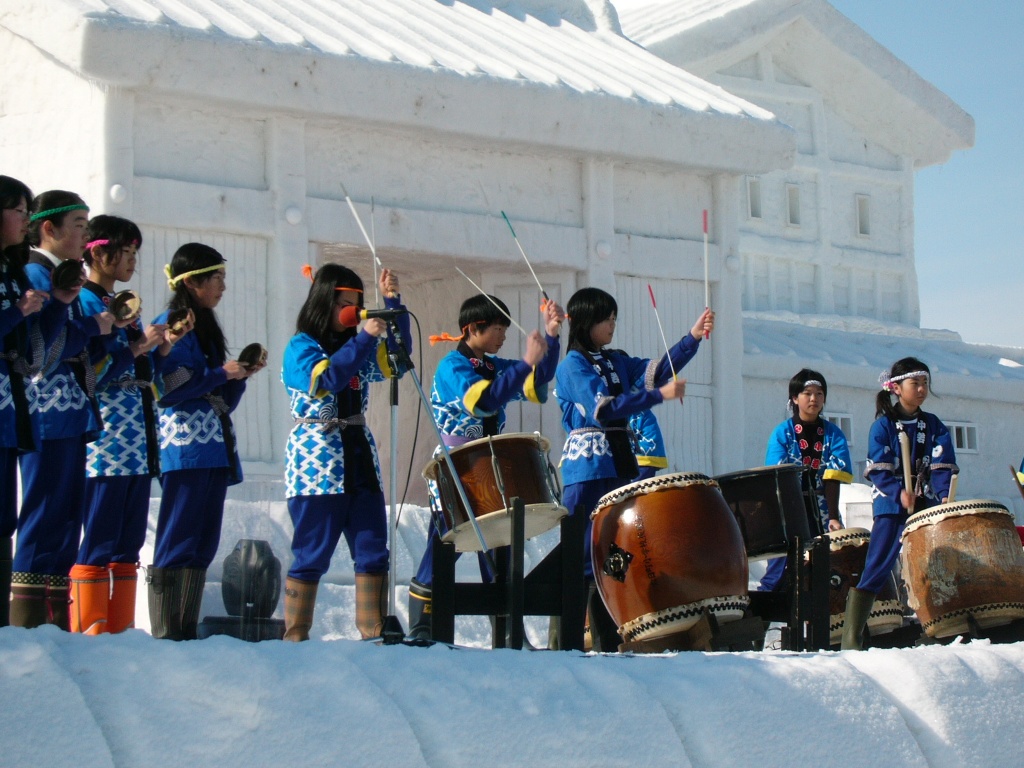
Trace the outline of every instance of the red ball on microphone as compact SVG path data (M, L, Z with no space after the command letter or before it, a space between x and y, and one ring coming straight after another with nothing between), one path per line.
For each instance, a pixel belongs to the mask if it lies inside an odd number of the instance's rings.
M339 321L342 326L348 328L357 327L361 320L360 313L360 307L354 305L351 305L340 308L338 315Z

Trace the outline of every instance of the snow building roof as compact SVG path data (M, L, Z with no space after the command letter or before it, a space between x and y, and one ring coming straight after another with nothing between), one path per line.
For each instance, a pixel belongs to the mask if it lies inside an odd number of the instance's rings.
M796 81L816 89L849 122L896 153L913 158L917 168L946 161L952 152L974 145L974 118L824 0L614 0L624 34L675 64L704 77L710 77L770 46L775 67Z
M622 36L614 10L605 0L522 0L513 3L475 0L47 0L7 0L0 23L83 76L114 85L226 100L238 103L450 131L592 151L731 170L788 167L796 150L792 132L769 112L668 63Z
M787 380L802 366L819 367L830 381L848 386L877 387L879 375L897 360L910 355L928 363L940 391L969 393L973 396L1019 404L1024 397L1024 349L966 343L954 332L928 329L834 316L811 318L818 325L809 325L745 313L743 324L745 365L743 375Z

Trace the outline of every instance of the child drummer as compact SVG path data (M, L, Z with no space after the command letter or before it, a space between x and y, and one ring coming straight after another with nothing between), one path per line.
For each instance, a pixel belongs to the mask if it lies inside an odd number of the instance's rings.
M459 315L460 336L431 337L431 342L452 341L459 345L441 360L435 374L431 394L432 414L442 434L445 445L452 448L480 438L501 434L505 425L505 412L508 402L526 400L540 404L547 401L547 384L554 376L559 356L559 332L566 315L554 301L543 303L545 335L533 330L526 338L526 348L521 361L495 357L505 341L510 318L507 306L497 297L478 294L462 302ZM424 639L430 637L430 627L433 567L432 553L434 540L447 532L435 486L431 485L433 517L426 548L415 577L411 581L409 599L409 636ZM481 557L481 576L488 581L493 579Z

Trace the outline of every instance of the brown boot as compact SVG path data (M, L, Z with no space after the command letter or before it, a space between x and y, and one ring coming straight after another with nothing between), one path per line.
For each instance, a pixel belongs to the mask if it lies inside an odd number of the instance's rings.
M287 577L285 588L285 629L284 640L296 642L308 640L313 618L318 582L313 582Z
M375 638L380 636L383 625L383 617L387 610L387 573L355 573L356 611L355 623L363 639Z
M72 567L70 574L71 587L70 630L77 633L96 635L107 632L108 615L111 587L110 572L106 566L93 566L77 564Z
M12 572L11 584L10 621L11 626L27 628L34 628L47 623L48 614L46 597L48 577L42 574L23 572Z
M119 633L135 626L134 621L135 617L138 573L138 563L112 563L108 566L111 573L113 586L108 610L107 629L108 633Z
M56 626L66 631L70 631L70 578L66 576L60 576L50 575L48 579L46 594L47 609L48 613L47 622Z

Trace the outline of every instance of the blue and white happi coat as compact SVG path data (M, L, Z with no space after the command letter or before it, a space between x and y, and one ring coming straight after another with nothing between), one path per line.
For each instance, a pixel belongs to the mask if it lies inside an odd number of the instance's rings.
M22 368L23 382L27 385L34 357L43 358L45 341L40 325L40 315L23 316L17 304L28 285L22 285L4 265L0 265L0 448L15 448L19 446L17 431L17 409L19 404L15 402L15 389L12 385L11 365ZM37 420L31 419L33 443L39 440ZM21 406L27 412L32 405L27 396ZM58 315L57 322L62 325L63 318Z
M918 509L935 506L948 496L953 474L958 472L952 438L948 429L934 414L920 411L915 417L897 422L885 416L879 417L870 427L867 463L864 476L872 485L873 516L906 514L900 503L900 492L904 486L902 456L898 435L904 430L910 438L912 467L911 471L912 479L920 478Z
M630 417L629 426L633 436L637 463L640 468L648 467L656 470L668 467L667 453L662 432L659 424L652 410L646 409Z
M657 360L632 357L619 350L606 350L602 353L621 385L623 394L613 397L604 376L588 356L577 350L570 350L558 366L556 376L556 395L562 414L562 425L567 434L560 462L564 486L599 479L616 478L618 474L606 430L609 421L626 419L663 401L659 387L671 380L673 367L679 372L698 352L700 342L688 333L671 348L672 367L665 356Z
M343 427L337 420L355 413L340 413L339 396L359 398L359 416L364 414L369 404L369 384L386 380L385 371L390 372L385 341L361 331L330 356L311 335L303 333L293 336L285 350L282 368L282 380L289 397L292 416L296 421L289 434L285 458L286 497L344 494L345 453L342 432ZM380 486L380 469L377 449L369 428L365 425L349 427L362 429L371 450L377 481Z
M230 416L240 401L246 387L245 379L228 380L223 367L225 360L205 357L195 331L186 334L176 343L166 358L154 354L154 383L158 394L161 473L189 469L229 468L231 473L230 485L242 482L242 471ZM154 324L166 324L168 312L164 312L154 320Z
M139 380L127 330L115 328L111 334L92 340L90 350L96 377L96 397L99 403L103 428L98 438L87 446L86 477L149 475L151 462L148 453L146 435L146 418L142 387L151 387L151 382ZM89 314L96 314L107 309L110 297L101 298L88 289L83 289L80 298L84 310Z
M815 471L815 488L819 511L824 530L828 530L828 509L825 496L825 480L832 480L842 483L853 482L852 463L846 436L838 426L824 419L819 419L818 423L824 435L804 435L798 433L802 426L791 418L776 426L767 444L765 464L769 466L784 464L806 465L801 448L801 441L806 440L818 442L821 456L818 466L811 466Z
M56 304L58 310L66 306L66 320L47 347L45 360L40 374L26 381L26 391L33 416L37 423L40 436L46 441L86 435L88 440L95 438L100 428L96 410L89 396L82 387L71 366L70 362L84 351L89 338L99 335L99 327L96 321L84 313L80 299L76 298L71 304L63 305L53 299L48 300L47 305ZM51 266L31 262L24 267L31 287L48 293L52 291Z

